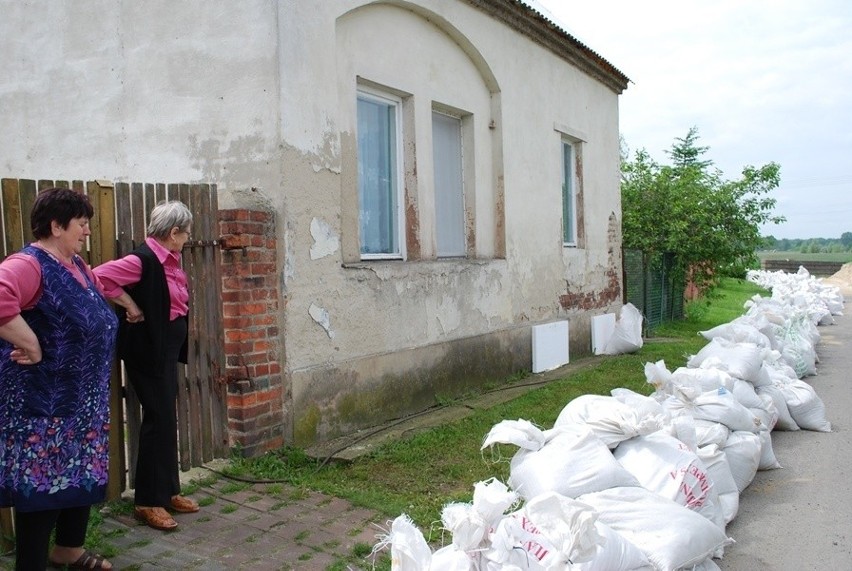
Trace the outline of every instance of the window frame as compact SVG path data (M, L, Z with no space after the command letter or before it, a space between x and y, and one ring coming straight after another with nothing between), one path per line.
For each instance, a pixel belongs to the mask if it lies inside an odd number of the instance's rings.
M407 256L406 245L405 190L405 176L403 148L403 99L389 92L359 84L356 93L356 116L357 114L357 102L362 100L389 105L394 109L394 118L393 133L395 140L392 146L394 152L393 163L394 169L393 178L396 202L394 212L390 213L395 219L395 238L398 248L398 252L382 252L368 253L363 251L363 240L361 234L361 219L362 215L360 171L361 159L356 137L356 150L358 170L357 184L358 188L358 222L359 234L358 249L361 260L405 260ZM356 117L356 126L358 122Z
M433 106L432 113L432 133L433 149L432 156L433 178L433 194L436 212L435 223L435 258L440 259L465 258L468 254L468 239L466 230L468 214L468 205L466 173L465 136L465 121L461 114ZM442 234L438 209L439 196L444 199L448 193L439 193L438 188L437 171L438 165L434 149L435 141L434 129L436 115L451 119L458 128L456 140L458 147L458 156L456 157L459 179L459 196L454 193L452 197L453 201L460 200L460 209L457 213L460 217L460 227L455 229L461 242L453 246L461 246L451 253L441 252L440 242Z
M578 205L577 194L578 183L576 170L577 148L577 142L571 138L563 135L561 139L560 151L561 165L561 190L562 212L561 220L562 230L561 234L563 247L578 247L578 220L577 209ZM566 222L566 217L570 218L570 227ZM566 158L566 151L569 156Z

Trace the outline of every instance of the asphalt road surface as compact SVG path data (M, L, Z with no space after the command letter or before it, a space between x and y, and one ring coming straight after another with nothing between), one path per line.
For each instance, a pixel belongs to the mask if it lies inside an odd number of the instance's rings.
M724 558L716 563L725 571L852 571L852 305L849 292L846 296L845 316L837 316L835 325L820 326L821 340L817 346L818 374L804 379L813 386L826 406L826 418L833 425L830 433L807 431L784 432L774 431L772 435L773 449L782 469L758 472L753 482L742 492L737 516L727 527L728 535L737 542L726 549Z

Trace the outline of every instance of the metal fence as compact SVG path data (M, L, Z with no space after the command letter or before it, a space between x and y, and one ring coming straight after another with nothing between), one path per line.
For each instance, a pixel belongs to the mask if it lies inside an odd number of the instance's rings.
M659 263L652 263L644 252L636 250L624 250L623 255L624 291L624 300L636 306L643 315L646 328L650 330L663 323L684 318L684 295L685 285L682 279L678 279L674 271L675 258L670 254L663 255Z

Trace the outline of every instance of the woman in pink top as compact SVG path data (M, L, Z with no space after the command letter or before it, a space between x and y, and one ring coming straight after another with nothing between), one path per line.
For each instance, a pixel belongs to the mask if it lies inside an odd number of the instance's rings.
M36 240L0 263L0 506L15 507L16 569L44 569L48 564L76 569L112 569L110 562L83 548L91 506L105 498L108 468L109 390L117 327L116 315L103 296L103 288L79 254L90 234L89 220L95 212L85 195L70 189L52 188L40 191L31 211L31 229ZM133 302L127 295L118 295L115 302L126 306ZM50 536L55 529L55 543L48 556Z
M187 363L187 319L189 298L186 275L181 268L181 250L189 237L192 215L186 206L178 200L159 204L151 212L145 242L127 256L100 265L93 270L103 284L107 298L119 298L125 293L134 301L126 311L128 319L121 321L118 337L118 354L124 361L129 380L139 399L143 412L135 474L135 516L151 527L161 530L174 530L178 524L169 512L190 513L200 510L196 502L181 495L178 464L176 407L178 363Z

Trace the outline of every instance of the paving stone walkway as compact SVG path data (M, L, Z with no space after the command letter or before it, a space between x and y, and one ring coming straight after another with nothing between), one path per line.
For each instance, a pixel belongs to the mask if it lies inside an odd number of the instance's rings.
M105 519L101 529L118 553L109 559L117 570L200 570L209 571L250 569L257 571L309 570L314 571L365 571L372 568L371 550L387 525L387 518L373 511L355 507L341 499L276 483L248 484L219 477L206 475L199 486L191 485L189 495L203 506L199 513L175 515L180 527L172 532L157 531L139 523L130 512L130 502L111 513L105 508ZM14 569L13 555L0 556L0 569Z

